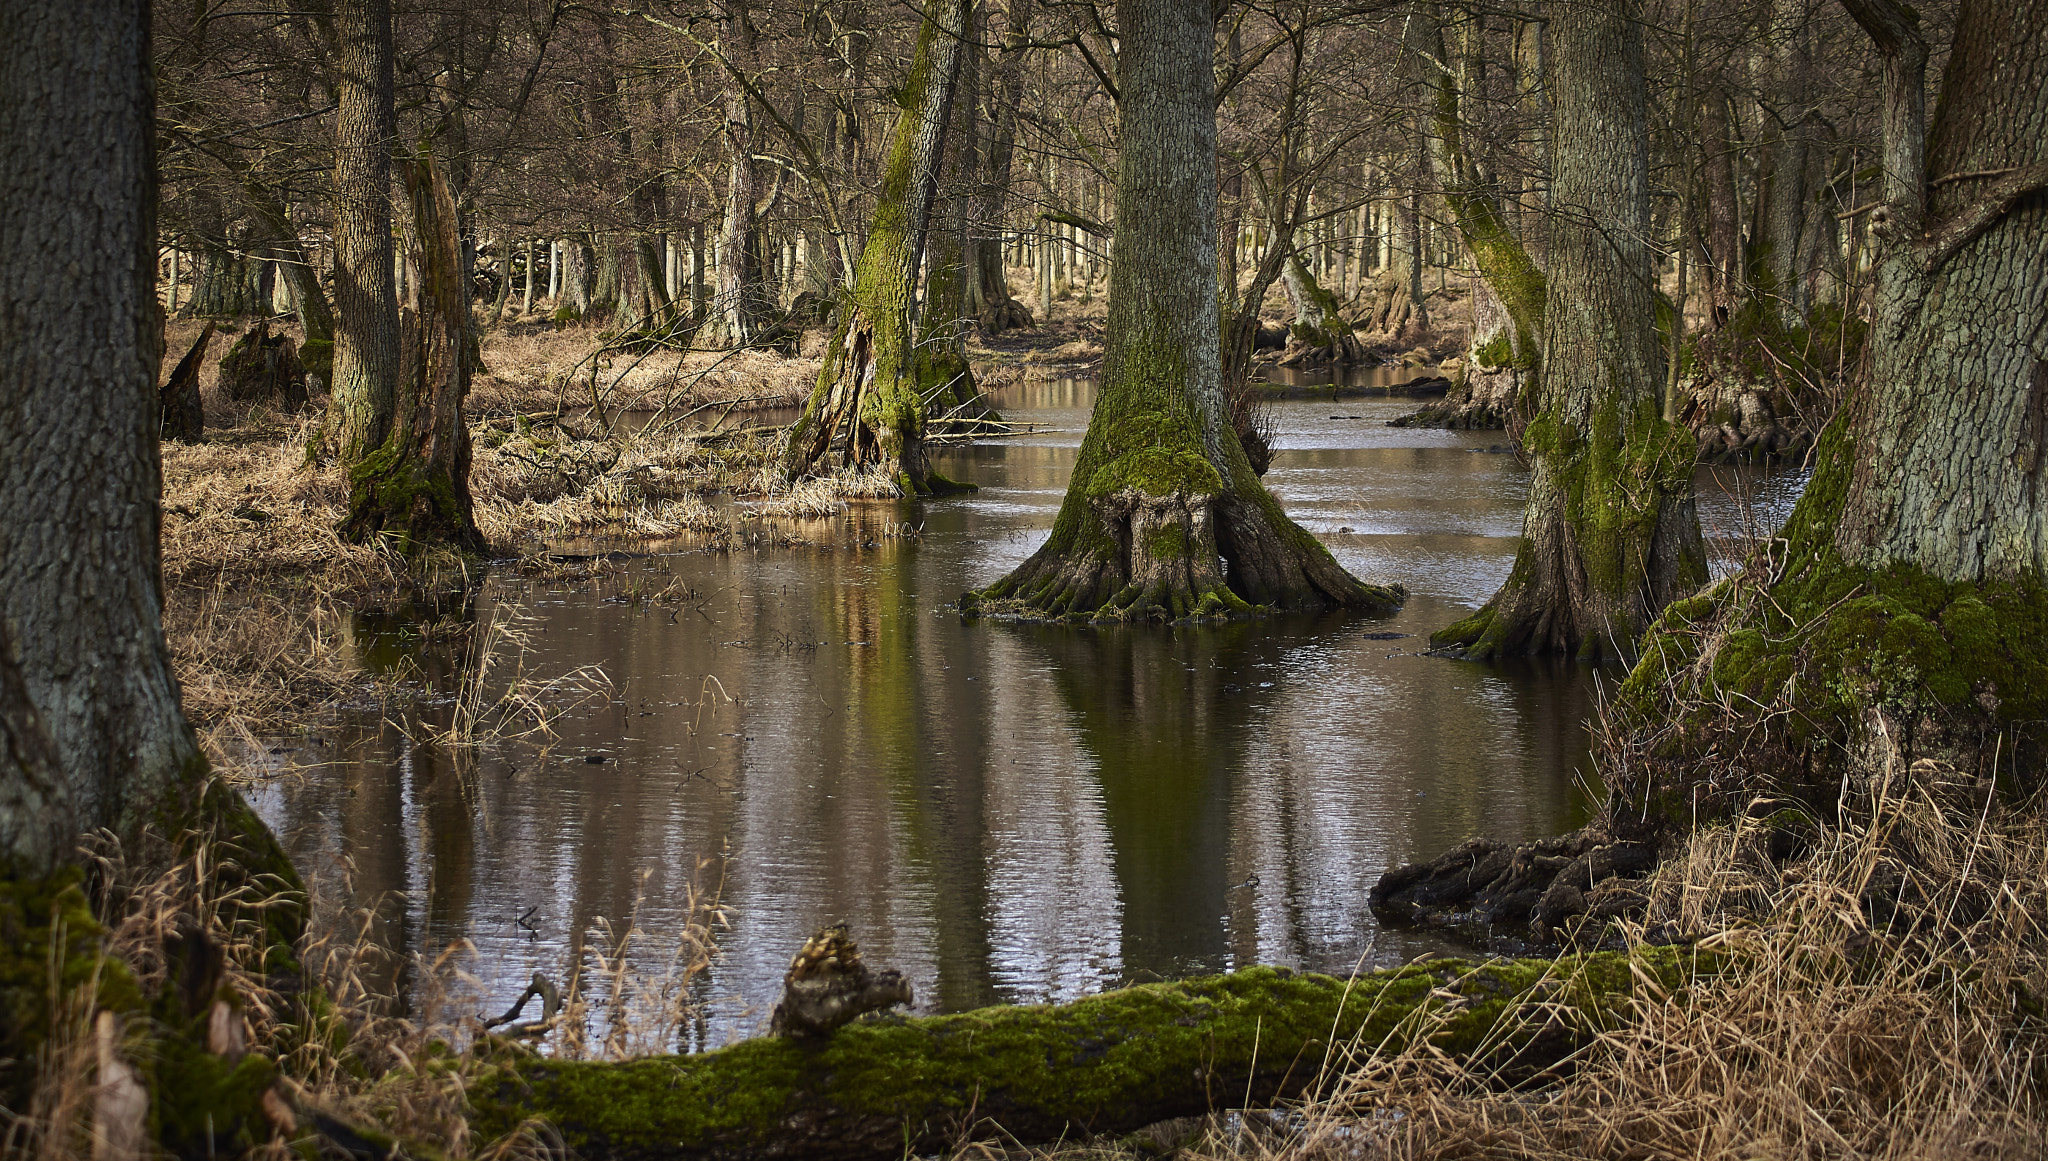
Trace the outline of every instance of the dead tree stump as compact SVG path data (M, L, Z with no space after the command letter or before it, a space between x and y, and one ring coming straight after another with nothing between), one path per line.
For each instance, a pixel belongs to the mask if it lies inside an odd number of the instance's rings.
M220 362L220 386L226 397L237 402L273 402L290 409L303 408L308 398L305 370L287 334L270 334L268 321L262 321L234 344Z
M198 380L206 349L217 325L209 320L197 339L176 366L167 382L160 391L160 438L167 440L196 441L202 437L204 418Z

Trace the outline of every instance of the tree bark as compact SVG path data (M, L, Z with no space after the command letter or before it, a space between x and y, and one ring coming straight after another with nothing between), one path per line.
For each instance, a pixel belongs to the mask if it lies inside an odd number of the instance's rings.
M1556 64L1557 111L1554 206L1538 414L1522 435L1533 469L1522 544L1506 584L1479 613L1432 636L1432 644L1479 657L1563 652L1589 659L1634 658L1636 638L1668 603L1706 580L1705 559L1693 497L1694 438L1661 416L1662 352L1656 333L1651 262L1646 120L1641 33L1635 1L1571 0L1554 9L1550 27Z
M150 5L142 0L23 0L0 7L0 39L12 48L0 65L0 147L13 161L0 176L0 298L0 502L0 710L0 876L36 877L79 857L72 844L82 832L106 827L128 842L151 830L170 840L212 815L291 875L267 834L229 790L204 800L207 765L180 710L161 624L159 394L162 322L156 298L156 190ZM133 845L140 869L152 855ZM12 979L9 989L41 983Z
M406 200L410 208L415 272L402 320L405 339L401 399L389 438L350 469L350 510L342 531L352 541L384 538L408 557L440 548L481 555L486 546L475 523L467 479L472 450L462 408L473 369L475 348L459 230L458 201L440 159L426 146L402 162Z
M1740 575L1670 610L1614 702L1613 815L1654 828L1744 811L1759 795L1804 802L1828 818L1844 797L2011 785L2035 791L2048 764L2034 724L2048 716L2048 662L2039 647L2048 613L2048 495L2041 479L2048 435L2048 355L2037 323L2048 311L2048 0L1966 0L1960 7L1936 116L1923 130L1927 49L1915 13L1898 0L1842 0L1879 47L1885 67L1883 201L1872 213L1877 246L1868 370L1815 449L1816 469L1786 525Z
M2048 434L2048 351L2038 327L2014 326L2012 320L2048 319L2048 207L2040 193L2048 177L2048 2L1998 3L1965 3L1922 169L1898 176L1891 190L1875 284L1871 385L1854 415L1856 458L1835 540L1846 563L1866 568L1903 561L1945 581L1970 583L2048 573L2048 510L2041 485L2042 441ZM1915 132L1908 106L1887 125L1887 164L1908 163L1921 149L1889 138ZM1855 0L1846 6L1869 26L1863 10L1889 6L1887 0ZM1913 188L1928 176L1944 179L1924 192Z
M389 437L395 413L400 362L400 332L390 191L392 154L396 144L390 0L338 0L334 17L340 44L335 154L335 294L337 329L325 444L345 468L354 466Z
M1123 0L1116 10L1122 36L1117 254L1111 270L1104 364L1096 403L1062 508L1049 539L1026 563L982 593L963 595L963 609L1005 600L1029 615L1108 619L1180 619L1248 612L1255 606L1391 609L1406 595L1403 589L1365 585L1352 576L1261 487L1232 427L1221 378L1216 260L1217 192L1211 8L1197 0Z
M504 1044L498 1073L469 1088L477 1130L484 1136L506 1133L531 1118L550 1123L576 1155L590 1160L805 1157L858 1161L949 1152L968 1140L993 1138L1028 1143L1131 1130L1165 1119L1264 1104L1301 1094L1354 1054L1396 1053L1416 1046L1517 1083L1540 1075L1596 1036L1635 995L1659 1001L1715 965L1709 956L1672 947L1634 953L1605 952L1553 960L1431 961L1348 980L1265 967L1174 983L1142 985L1058 1006L996 1007L955 1015L850 1025L814 1042L762 1037L709 1053L609 1063L556 1061Z
M917 295L960 64L962 35L970 5L961 0L933 8L921 27L903 112L894 131L891 154L853 291L805 412L792 431L782 468L792 477L832 464L851 467L881 466L907 494L923 494L957 487L931 471L924 451L924 431L931 398L955 393L955 380L972 375L962 359L954 358L950 342L921 343ZM956 302L940 301L947 280L935 277L925 306L949 314Z

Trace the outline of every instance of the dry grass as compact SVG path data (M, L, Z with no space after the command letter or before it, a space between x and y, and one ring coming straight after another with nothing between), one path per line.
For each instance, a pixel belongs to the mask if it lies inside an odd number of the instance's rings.
M475 378L468 406L473 415L577 409L593 404L593 372L596 396L608 411L652 410L665 405L672 409L710 403L734 403L736 411L801 406L816 382L821 363L816 357L786 357L769 350L608 352L605 335L596 327L575 324L559 329L543 324L516 324L487 332L483 349L484 370Z
M1699 978L1681 995L1634 998L1613 1013L1613 1023L1557 1077L1519 1089L1424 1048L1386 1057L1354 1044L1352 1060L1326 1075L1315 1097L1279 1114L1232 1115L1167 1126L1132 1140L1028 1153L1053 1158L1150 1156L1163 1136L1186 1157L1236 1161L1309 1158L1384 1159L1492 1158L1737 1159L2035 1157L2048 1153L2043 997L2048 997L2048 822L2036 808L2014 812L1976 796L1975 809L1936 785L1870 805L1864 815L1821 830L1807 855L1781 866L1770 859L1765 832L1753 825L1703 831L1649 881L1649 910L1629 938L1681 936L1727 957L1724 971Z

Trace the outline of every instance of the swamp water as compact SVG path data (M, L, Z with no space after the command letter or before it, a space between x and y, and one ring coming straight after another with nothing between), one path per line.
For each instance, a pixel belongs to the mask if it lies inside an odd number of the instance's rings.
M1411 599L1392 617L1302 616L1201 628L1080 629L961 621L950 602L1004 574L1040 544L1060 503L1094 395L1087 381L1048 381L1010 387L993 400L1008 419L1039 425L1033 435L945 449L935 467L982 490L942 501L861 503L838 521L777 521L817 545L716 553L688 546L618 562L607 585L546 584L497 568L476 605L477 634L509 621L529 644L494 672L544 679L599 665L612 687L553 721L554 738L459 747L415 743L374 709L353 712L282 761L300 766L253 789L253 802L332 898L375 916L366 930L403 965L467 939L474 992L456 1007L496 1015L538 969L561 981L572 959L588 974L630 919L645 933L629 956L634 971L658 978L688 916L690 884L715 893L731 925L717 933L720 956L688 989L701 1008L690 1041L713 1044L763 1028L791 954L816 927L845 920L871 962L904 971L924 1012L1072 998L1129 983L1270 962L1341 974L1451 948L1439 935L1377 926L1366 895L1382 871L1481 833L1514 840L1563 831L1585 820L1592 802L1581 780L1600 673L1569 664L1492 666L1419 655L1429 633L1481 605L1508 573L1519 532L1527 473L1492 434L1388 428L1414 401L1367 390L1298 389L1271 407L1281 449L1266 480L1290 512L1360 577L1405 582ZM1701 471L1701 516L1711 539L1783 519L1800 478ZM357 639L367 665L419 673L440 692L440 724L453 712L462 655L403 624L360 617ZM387 982L419 1003L421 974L400 965ZM883 534L908 522L921 536Z

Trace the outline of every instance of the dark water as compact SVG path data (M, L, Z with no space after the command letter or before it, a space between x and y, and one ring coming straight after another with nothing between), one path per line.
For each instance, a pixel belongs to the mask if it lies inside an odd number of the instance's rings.
M519 663L530 677L601 665L614 693L559 720L551 749L511 742L458 753L413 742L369 712L326 733L328 763L260 788L257 802L302 864L330 877L350 865L352 898L382 915L377 934L402 954L473 940L480 1008L501 1008L537 967L557 975L594 922L632 914L655 939L678 926L687 883L717 884L734 922L703 992L713 1040L758 1027L794 948L817 926L844 919L874 961L906 971L925 1011L1073 997L1127 982L1267 962L1333 971L1398 962L1444 945L1374 924L1366 893L1381 871L1481 832L1513 839L1569 829L1589 811L1580 775L1599 674L1575 666L1487 666L1418 655L1428 633L1480 605L1505 576L1515 548L1527 474L1512 456L1487 451L1501 435L1387 428L1413 402L1353 395L1288 399L1276 405L1282 448L1267 483L1355 574L1407 584L1409 604L1391 617L1308 616L1211 628L1083 630L962 622L948 602L999 577L1040 543L1061 498L1093 393L1087 382L1027 383L996 400L1008 417L1045 425L1033 436L946 450L937 469L982 491L942 502L870 504L848 515L861 537L828 523L803 529L827 546L716 554L688 549L624 563L625 575L602 588L527 583L508 570L488 584L476 620L524 614L532 647ZM1739 533L1746 504L1781 516L1798 483L1723 475L1745 502L1701 476L1708 529ZM361 640L370 663L414 663L449 690L457 662L397 625L365 619ZM663 605L620 598L632 590L690 590L691 600ZM877 536L885 523L921 524L918 539Z

